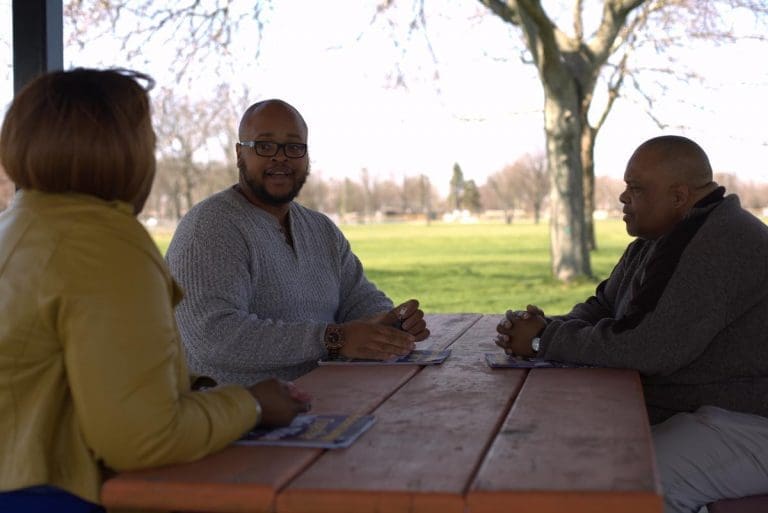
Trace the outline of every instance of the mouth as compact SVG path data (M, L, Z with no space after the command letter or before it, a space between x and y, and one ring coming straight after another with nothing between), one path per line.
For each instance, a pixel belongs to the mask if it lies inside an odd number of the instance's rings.
M278 169L270 169L265 172L266 176L273 176L277 177L284 176L293 176L294 173L293 170L284 168L280 168Z

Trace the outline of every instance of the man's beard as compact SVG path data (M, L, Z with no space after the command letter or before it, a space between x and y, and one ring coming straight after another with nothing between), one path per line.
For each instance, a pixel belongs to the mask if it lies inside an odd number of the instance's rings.
M304 184L309 174L309 169L299 181L295 181L292 189L286 194L280 196L276 196L269 193L263 185L257 183L247 175L245 164L238 161L238 167L241 181L245 183L253 194L261 201L268 205L279 206L289 203L298 195Z

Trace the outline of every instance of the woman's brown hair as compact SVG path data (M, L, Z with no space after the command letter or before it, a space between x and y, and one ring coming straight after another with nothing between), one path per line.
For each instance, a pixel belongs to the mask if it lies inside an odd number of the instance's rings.
M106 200L122 200L133 204L135 213L140 211L149 193L155 172L155 137L152 129L150 105L147 92L154 83L150 76L127 70L101 70L78 68L70 71L56 71L38 77L25 86L14 99L7 113L0 132L0 163L18 187L54 193L76 192L93 195ZM139 84L139 80L146 82L146 88Z

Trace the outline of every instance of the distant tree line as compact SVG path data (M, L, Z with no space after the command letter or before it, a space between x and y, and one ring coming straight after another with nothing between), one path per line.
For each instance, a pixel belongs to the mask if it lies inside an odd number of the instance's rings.
M422 218L429 222L444 214L458 210L477 215L494 211L507 223L513 223L516 216L523 215L537 223L546 215L549 201L549 180L544 155L528 154L490 175L479 187L474 180L466 180L458 163L453 166L448 196L441 197L427 175L420 174L399 180L374 178L364 167L357 178L325 178L321 169L312 171L298 199L305 206L336 216L345 221L367 223L406 218ZM237 172L234 162L213 161L203 164L195 161L180 142L176 150L159 153L170 153L159 159L155 183L142 217L152 217L172 225L194 204L237 181ZM715 180L729 192L738 194L744 207L761 216L768 205L768 184L740 179L735 173L715 173ZM619 196L624 189L623 179L598 175L595 182L595 211L609 217L619 217L621 210ZM14 193L14 185L0 168L0 211L7 207Z
M466 179L459 164L454 165L450 179L448 196L441 196L429 177L420 173L397 180L372 176L364 167L357 177L334 178L325 176L323 170L313 170L298 198L303 205L336 216L347 222L371 223L394 219L422 217L427 223L447 213L462 211L475 215L493 211L508 224L521 215L538 223L549 214L550 182L544 154L534 153L525 155L514 162L489 175L485 182L478 185L471 179ZM182 159L165 159L158 162L158 177L144 213L174 223L193 205L206 197L235 183L237 179L237 172L233 162L230 166L220 162L190 167ZM744 206L760 214L768 205L768 184L742 180L732 173L717 173L714 179L732 193L738 194ZM597 175L595 183L595 210L598 215L619 218L622 206L618 197L624 189L623 179Z
M459 212L475 215L492 211L511 224L517 215L524 215L538 222L549 213L551 180L546 157L541 151L525 155L489 175L484 184L466 178L459 162L446 172L449 189L446 197L441 197L431 179L419 171L398 180L374 176L364 167L356 177L327 178L322 169L313 169L298 199L302 204L349 222L374 222L397 218L422 216L428 222L446 213ZM142 214L173 226L195 203L237 182L237 170L233 151L237 140L238 105L246 104L251 95L247 89L233 90L224 84L216 89L211 100L188 98L169 88L162 88L152 94L157 142L157 169L154 187ZM733 173L718 173L714 178L731 192L739 194L745 207L760 213L768 204L768 184L741 180ZM618 197L624 187L622 179L597 176L595 182L595 211L609 215L619 215L621 208ZM8 205L14 193L14 185L0 169L0 211Z
M375 177L364 167L357 177L326 178L322 169L312 170L297 200L306 206L348 220L360 222L373 222L396 218L421 216L428 222L447 212L457 211L475 215L488 210L503 211L506 222L512 223L515 213L523 212L538 221L541 217L549 190L549 182L543 154L526 156L490 176L486 183L479 185L472 179L465 179L459 163L454 164L448 197L441 197L431 179L422 173L398 179ZM208 196L237 182L237 172L234 162L211 162L204 164L197 162L184 143L176 142L177 150L167 150L158 162L156 181L143 215L174 223L193 205Z

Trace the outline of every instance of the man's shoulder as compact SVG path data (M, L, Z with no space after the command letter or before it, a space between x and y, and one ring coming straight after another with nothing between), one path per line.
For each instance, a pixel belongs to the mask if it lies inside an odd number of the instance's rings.
M291 201L291 209L298 213L302 215L309 216L315 218L327 218L327 216L321 212L317 210L307 207L296 201Z
M211 228L218 227L225 223L229 223L241 219L244 209L238 200L238 194L233 188L228 188L212 195L204 199L192 206L189 210L179 221L178 228L185 229L192 226L199 227L211 226Z
M189 217L193 217L203 215L208 215L212 213L227 213L241 208L237 197L238 193L234 189L230 187L214 194L193 205L187 213L182 219Z
M336 224L325 214L319 211L304 206L299 203L294 201L291 205L292 215L303 219L310 223L323 225L331 228L337 230Z
M228 240L241 231L237 226L243 216L241 215L242 209L237 205L236 199L231 196L238 193L230 188L214 194L194 205L179 221L166 254L167 261L179 253L184 254L189 246L200 240Z
M722 202L711 212L709 220L716 221L716 223L711 223L716 230L726 236L740 238L748 234L748 238L757 243L768 243L768 225L750 211L742 207L739 197L733 193L723 198Z

